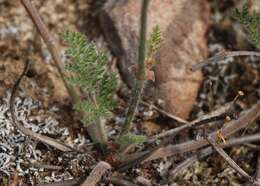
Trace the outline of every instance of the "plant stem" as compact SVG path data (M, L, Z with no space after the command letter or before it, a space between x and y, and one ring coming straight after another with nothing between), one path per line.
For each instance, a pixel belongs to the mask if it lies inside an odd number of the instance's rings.
M137 108L140 100L141 94L143 90L143 86L145 78L145 60L146 42L147 22L147 18L148 10L149 0L143 0L142 5L141 15L141 19L140 24L141 24L140 33L139 51L138 62L138 67L137 71L136 78L135 86L132 92L132 95L130 104L127 113L126 119L121 132L121 136L122 136L128 133L132 126L132 121L134 117Z
M105 119L103 118L99 118L97 122L96 120L96 123L89 124L87 127L87 130L91 138L94 143L99 143L101 145L105 145L107 143L108 139L106 129L105 123ZM86 114L87 116L87 113L83 113Z
M40 16L35 7L31 2L30 0L21 0L21 2L30 16L37 29L45 43L54 60L56 66L64 84L74 104L75 103L78 101L78 97L74 87L69 85L65 80L66 74L63 68L62 61L61 57L58 51L58 48L53 38L51 38L51 37L46 26Z
M64 84L71 98L73 103L76 104L79 100L79 96L78 98L77 93L74 87L68 84L66 80L65 81L66 74L63 67L61 57L59 53L58 47L54 40L50 35L46 26L40 16L37 10L30 0L21 0L21 2L30 16L37 29L45 43L54 60L56 66ZM99 143L104 143L108 140L107 139L105 131L104 121L101 119L97 122L97 126L94 126L95 124L92 126L87 126L87 130L93 141ZM82 113L85 115L88 113Z

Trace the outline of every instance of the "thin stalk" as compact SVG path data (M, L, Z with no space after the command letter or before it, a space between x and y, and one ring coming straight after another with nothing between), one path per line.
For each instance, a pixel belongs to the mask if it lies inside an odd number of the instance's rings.
M64 84L73 102L75 103L79 100L76 92L73 86L71 86L65 81L66 74L63 68L62 61L58 48L54 40L50 35L46 26L40 16L37 10L30 0L21 0L21 2L25 8L27 12L28 13L37 29L45 43L54 60L56 66Z
M104 145L106 144L108 140L105 124L105 119L101 118L99 118L97 122L96 120L96 123L90 124L87 126L87 130L91 138L94 143L99 143L100 145Z
M97 123L93 123L87 126L87 130L91 138L94 143L99 143L101 145L105 145L107 143L108 139L107 132L106 133L105 119L101 117L95 122ZM97 107L96 98L94 95L88 95L89 98ZM87 113L83 112L84 115L87 115Z
M67 74L64 70L62 63L62 61L58 48L58 46L54 39L50 35L46 25L45 25L38 12L34 5L32 4L30 0L21 0L21 2L25 8L32 20L37 29L45 43L54 60L56 66L64 84L72 100L73 104L76 104L79 100L79 96L78 98L77 92L73 86L69 85L65 78ZM104 121L101 119L97 122L97 126L93 125L87 127L87 130L91 138L94 142L103 143L101 144L106 143L107 139L105 131ZM87 113L83 113L83 115L87 115Z
M149 0L143 0L142 5L141 15L141 19L140 26L141 24L140 33L139 53L138 58L138 67L137 71L136 78L135 86L132 92L132 96L130 104L127 113L126 119L121 132L121 136L122 136L128 133L132 126L132 121L134 117L137 108L140 101L141 94L142 94L145 77L145 60L146 42L147 22L147 18L148 10Z

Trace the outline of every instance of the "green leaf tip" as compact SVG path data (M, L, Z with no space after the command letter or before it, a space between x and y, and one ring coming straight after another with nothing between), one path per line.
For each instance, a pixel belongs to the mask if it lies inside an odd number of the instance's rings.
M147 45L148 45L147 50L147 58L149 58L157 52L160 48L162 41L162 35L160 27L158 25L153 28L148 40Z

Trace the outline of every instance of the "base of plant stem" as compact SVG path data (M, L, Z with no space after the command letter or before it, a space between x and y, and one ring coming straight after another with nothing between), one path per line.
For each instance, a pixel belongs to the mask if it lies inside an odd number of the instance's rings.
M106 143L107 143L108 139L106 131L105 122L105 120L104 119L100 119L96 122L98 123L94 123L87 126L87 130L89 135L94 143L101 144L102 144L103 147Z

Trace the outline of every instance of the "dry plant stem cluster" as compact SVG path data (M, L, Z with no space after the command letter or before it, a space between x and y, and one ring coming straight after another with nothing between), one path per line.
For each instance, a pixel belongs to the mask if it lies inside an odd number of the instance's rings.
M124 165L120 168L124 171L125 167L129 168L137 164L134 162L140 162L140 158L142 163L144 161L149 161L161 158L172 156L179 154L196 150L205 146L209 144L208 143L206 139L202 138L202 139L195 140L191 140L180 144L174 145L170 145L162 147L159 148L154 151L154 149L151 149L152 153L148 153L150 152L149 150L128 155L125 155L124 158L126 160ZM254 121L260 114L260 104L259 102L255 105L239 118L237 120L233 120L225 124L225 126L221 129L221 133L224 137L228 137L238 131L246 127ZM212 133L208 135L214 139L217 139L217 131ZM147 154L149 154L148 158Z
M126 119L123 126L121 133L121 137L122 136L128 133L132 126L132 121L134 117L136 110L138 106L143 89L143 85L145 80L145 60L146 42L147 22L147 18L148 10L149 0L143 0L142 4L141 17L141 21L140 26L141 24L140 35L139 51L138 62L138 67L136 76L136 80L134 90L133 88L131 99L127 113Z
M148 158L147 157L146 161L160 158L170 156L181 153L192 151L202 147L208 145L208 144L207 140L203 139L198 139L200 140L193 140L183 143L175 145L170 145L166 147L159 149L155 152ZM237 120L233 120L225 124L225 126L221 129L221 133L224 137L228 137L241 129L246 127L254 121L260 114L260 102L259 102L255 105ZM217 132L212 132L209 136L213 137L211 138L217 139Z
M242 56L256 56L260 57L260 52L250 51L232 51L228 52L222 51L224 52L221 52L212 57L195 64L191 66L191 71L196 71L202 69L203 67L208 65L212 63L216 63L224 60L231 57Z
M183 124L183 125L173 129L168 130L152 137L145 142L149 143L153 143L157 140L161 138L163 138L163 140L160 144L160 145L150 150L150 152L143 153L143 155L132 163L131 166L139 164L141 162L147 158L154 152L159 149L169 144L169 139L166 138L170 136L170 140L171 139L176 135L182 131L186 129L210 123L211 122L215 122L219 120L224 120L228 115L230 113L235 100L231 102L226 104L222 107L208 114L189 123ZM128 152L134 147L130 146L121 154L122 156ZM129 165L125 166L119 167L120 171L126 170Z

